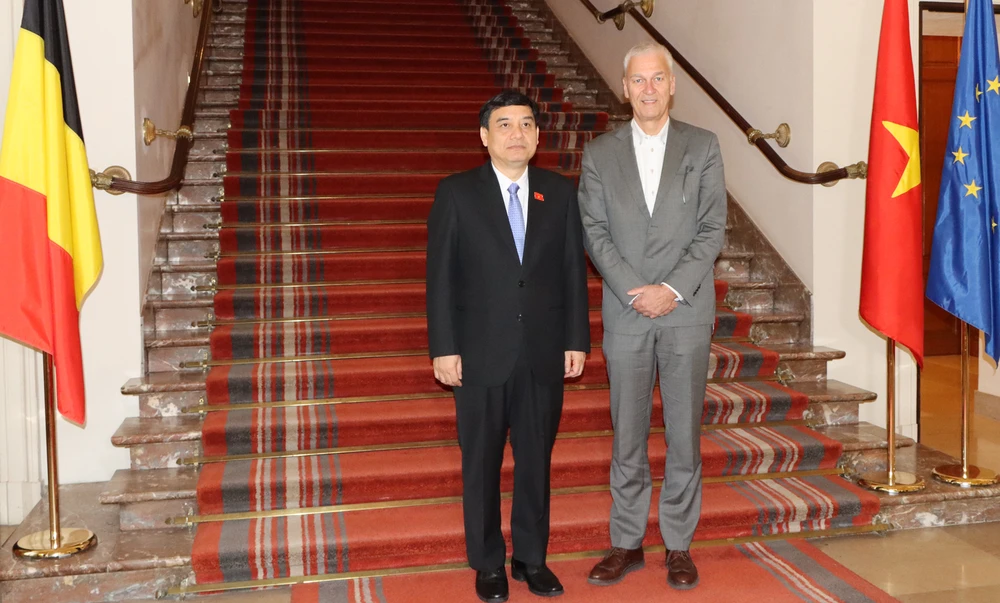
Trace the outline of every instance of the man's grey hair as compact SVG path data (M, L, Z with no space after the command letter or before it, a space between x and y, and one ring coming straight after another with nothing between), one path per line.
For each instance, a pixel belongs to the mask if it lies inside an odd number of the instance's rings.
M627 75L627 71L630 60L634 57L640 55L650 52L658 52L662 54L667 63L670 73L673 73L673 58L669 50L663 45L653 42L644 42L634 46L628 51L623 60L623 76Z

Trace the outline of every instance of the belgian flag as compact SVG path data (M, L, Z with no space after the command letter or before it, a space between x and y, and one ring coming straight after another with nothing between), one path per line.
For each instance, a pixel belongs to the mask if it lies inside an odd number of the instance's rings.
M74 81L62 0L26 0L16 48L0 157L0 333L52 355L56 370L58 409L67 418L81 425L85 419L84 387L79 328L79 308L97 279L103 264L97 220Z

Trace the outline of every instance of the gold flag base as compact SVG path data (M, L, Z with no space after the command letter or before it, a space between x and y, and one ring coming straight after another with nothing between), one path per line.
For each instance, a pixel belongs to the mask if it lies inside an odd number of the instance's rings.
M891 481L887 472L873 472L862 474L858 482L861 487L890 494L895 494L915 492L924 489L926 485L923 479L911 473L902 471L895 471Z
M947 483L964 487L977 487L993 485L997 483L997 474L993 470L978 467L974 465L970 465L963 469L963 466L958 464L950 464L937 467L933 470L933 475L938 479Z
M32 559L56 559L75 555L96 546L97 539L94 533L87 529L81 528L63 527L60 531L60 542L56 547L50 537L50 532L46 530L32 533L19 539L13 548L14 555L21 558Z

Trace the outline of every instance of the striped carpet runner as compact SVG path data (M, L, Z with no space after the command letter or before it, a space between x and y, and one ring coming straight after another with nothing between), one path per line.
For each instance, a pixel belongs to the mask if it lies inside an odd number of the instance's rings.
M504 87L526 88L543 105L542 138L536 163L576 178L583 144L608 128L608 114L572 104L503 0L389 0L377 4L334 0L247 0L241 95L230 115L211 354L216 364L207 375L207 403L219 408L203 421L203 463L197 488L199 513L217 515L197 526L192 563L199 584L463 562L459 461L451 396L434 381L427 354L424 289L426 221L436 183L444 175L479 165L487 159L477 133L480 103ZM717 280L718 311L703 415L704 509L697 540L818 530L871 523L878 500L832 473L842 454L841 444L793 421L803 419L807 397L774 381L779 354L748 342L753 316L722 307L728 284ZM611 443L606 374L602 355L596 346L583 377L568 387L552 473L552 554L606 549L611 496L606 489ZM346 583L296 591L296 601L405 600L406 583L354 582L371 595L357 599L322 594L348 588ZM601 344L600 277L592 272L589 285L595 346ZM661 472L666 453L657 409L649 449L654 472ZM647 544L659 543L655 517L651 516ZM250 511L273 512L255 519L226 516ZM503 490L510 492L511 461L506 459Z

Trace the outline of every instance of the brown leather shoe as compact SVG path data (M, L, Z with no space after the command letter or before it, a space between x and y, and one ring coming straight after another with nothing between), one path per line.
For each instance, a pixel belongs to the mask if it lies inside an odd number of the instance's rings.
M595 585L606 586L620 582L628 573L644 568L644 554L642 548L634 549L627 549L615 547L599 562L595 565L588 577L588 582Z
M666 565L668 570L667 581L670 586L675 589L684 590L691 589L697 586L699 579L696 567L688 551L672 550L667 550Z

